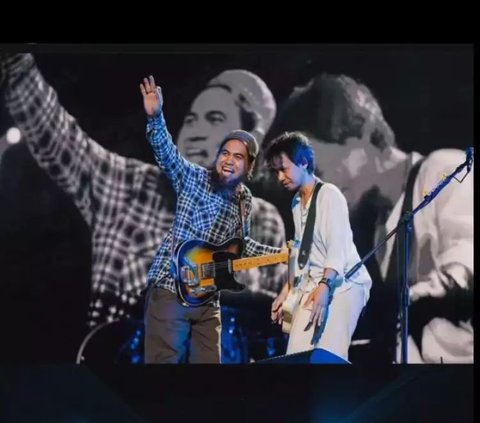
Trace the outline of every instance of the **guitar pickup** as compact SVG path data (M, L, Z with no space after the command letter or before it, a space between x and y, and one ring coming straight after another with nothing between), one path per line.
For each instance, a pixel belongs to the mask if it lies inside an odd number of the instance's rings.
M194 295L202 294L207 293L213 292L217 290L217 289L216 285L211 284L213 285L208 285L200 287L192 288L191 293Z

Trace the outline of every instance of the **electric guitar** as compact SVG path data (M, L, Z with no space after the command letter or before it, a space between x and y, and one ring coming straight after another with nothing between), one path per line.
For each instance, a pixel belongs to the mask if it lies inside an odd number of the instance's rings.
M295 287L300 285L305 273L295 276L295 263L296 257L292 254L290 254L288 264L288 282L289 290L286 298L282 305L282 331L287 334L289 334L291 330L293 315L300 303L302 292ZM287 246L290 253L294 246L294 241L288 241Z
M199 306L207 303L213 298L216 292L223 290L241 291L246 287L236 281L234 272L240 271L262 266L287 262L289 255L287 251L279 253L254 257L240 258L244 248L244 240L234 237L219 246L200 240L189 240L182 243L176 248L172 270L175 280L177 293L180 299L189 306Z
M282 305L282 330L284 333L289 334L291 330L292 322L293 315L300 303L302 292L298 289L292 286L292 283L288 282L289 284L289 291L287 296L285 300Z

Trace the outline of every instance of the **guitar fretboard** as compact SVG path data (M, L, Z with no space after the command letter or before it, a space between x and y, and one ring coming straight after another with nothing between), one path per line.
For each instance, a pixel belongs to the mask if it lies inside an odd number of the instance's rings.
M257 267L276 264L284 262L287 263L289 255L287 251L280 253L262 256L237 259L233 261L233 271L237 271L246 270Z

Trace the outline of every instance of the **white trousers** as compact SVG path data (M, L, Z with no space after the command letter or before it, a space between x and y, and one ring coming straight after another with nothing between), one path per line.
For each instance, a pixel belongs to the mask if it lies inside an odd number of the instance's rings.
M287 354L291 354L304 351L311 350L315 348L322 348L348 361L348 352L352 336L356 327L359 316L365 303L365 289L363 285L353 283L349 283L350 286L345 290L333 294L332 299L328 307L326 319L320 327L316 328L312 327L307 331L303 331L309 321L311 309L304 309L303 306L310 293L304 293L296 310L292 318L292 324L287 347Z

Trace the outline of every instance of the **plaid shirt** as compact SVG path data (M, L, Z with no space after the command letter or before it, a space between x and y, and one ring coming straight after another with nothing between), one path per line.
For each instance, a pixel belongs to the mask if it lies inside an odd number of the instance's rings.
M76 121L59 103L56 92L43 78L30 54L6 56L0 59L1 73L5 78L3 87L5 105L18 127L22 130L29 149L36 161L61 188L72 198L92 232L92 290L87 322L90 327L128 315L146 285L147 273L159 244L173 223L174 216L168 205L168 198L172 186L158 167L133 159L120 156L105 149L92 139L80 127ZM252 214L255 210L266 215L255 218L262 226L254 227L256 233L264 235L260 239L263 243L274 246L282 246L285 240L283 222L276 208L263 200L254 199ZM261 267L262 276L270 279L261 287L278 292L284 277L284 265Z
M148 275L148 281L175 293L174 280L170 272L172 252L172 242L174 247L187 240L194 239L200 239L215 244L220 244L235 236L242 236L239 198L239 194L235 194L230 197L227 193L215 189L212 179L212 172L202 167L188 161L180 155L167 129L163 114L161 112L157 117L148 119L147 128L147 136L152 146L155 158L159 165L170 179L177 194L177 207L174 224L162 242L159 248ZM250 191L246 186L242 185L245 196L245 218L244 222L245 256L255 256L280 252L280 249L258 243L249 237L252 202L252 196Z

